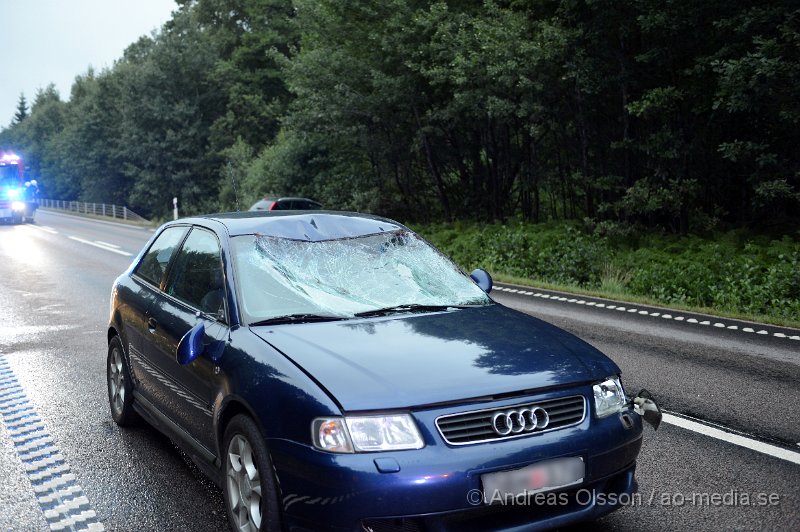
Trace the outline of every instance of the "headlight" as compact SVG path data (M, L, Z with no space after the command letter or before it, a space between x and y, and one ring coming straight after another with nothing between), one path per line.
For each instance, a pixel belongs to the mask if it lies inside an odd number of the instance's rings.
M407 413L382 416L357 416L341 418L318 418L312 424L312 437L315 447L330 452L344 453L361 452L388 451L419 449L424 447L424 443L413 419Z
M609 377L604 381L593 386L596 415L601 418L613 414L622 410L627 401L620 381L619 377Z
M12 210L17 211L21 211L25 210L25 206L24 202L14 201L11 205Z

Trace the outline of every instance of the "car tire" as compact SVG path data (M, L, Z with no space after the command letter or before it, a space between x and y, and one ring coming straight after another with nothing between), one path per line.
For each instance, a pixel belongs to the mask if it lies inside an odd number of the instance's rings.
M109 404L113 420L120 426L129 426L138 421L138 416L133 407L133 384L121 341L118 336L114 336L109 343L107 362L107 383Z
M237 415L230 421L225 430L222 450L224 479L223 486L226 509L231 530L254 531L267 531L271 532L280 530L280 514L276 484L271 459L263 438L254 421L246 415Z

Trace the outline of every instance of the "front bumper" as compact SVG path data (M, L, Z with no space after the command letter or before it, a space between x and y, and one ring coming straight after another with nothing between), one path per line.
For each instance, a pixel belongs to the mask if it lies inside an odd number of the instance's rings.
M0 205L0 220L8 221L11 220L18 220L22 218L23 214L23 210L16 210L10 207L10 203L6 205Z
M594 419L591 406L583 421L572 427L522 438L455 447L446 444L433 426L440 411L413 412L426 443L426 448L410 451L355 454L332 454L286 440L269 440L269 444L278 479L286 527L291 530L392 530L393 523L422 530L538 530L599 517L615 509L617 499L606 495L634 493L636 487L634 478L635 462L641 446L642 426L640 418L630 410L602 419ZM481 491L481 475L490 472L517 469L538 462L562 457L582 457L586 466L583 484L553 494L563 494L567 499L541 503L541 497L520 507L484 504L474 499L475 490Z

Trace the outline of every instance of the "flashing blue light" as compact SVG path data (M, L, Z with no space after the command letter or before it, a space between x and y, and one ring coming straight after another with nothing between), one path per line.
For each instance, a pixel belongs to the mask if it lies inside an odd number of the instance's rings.
M8 189L7 194L8 197L12 199L19 197L20 191L19 189Z

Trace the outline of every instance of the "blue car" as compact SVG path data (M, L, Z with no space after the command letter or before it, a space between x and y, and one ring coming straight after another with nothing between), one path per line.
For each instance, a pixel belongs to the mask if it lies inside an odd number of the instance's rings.
M605 355L563 330L494 302L489 296L492 279L483 269L466 276L455 264L411 230L392 220L348 212L228 213L179 220L163 225L113 286L108 337L107 380L111 415L122 427L142 418L174 440L223 489L230 526L237 530L539 530L594 519L616 509L636 488L634 473L642 439L641 405L645 398L629 401L622 389L619 367Z

